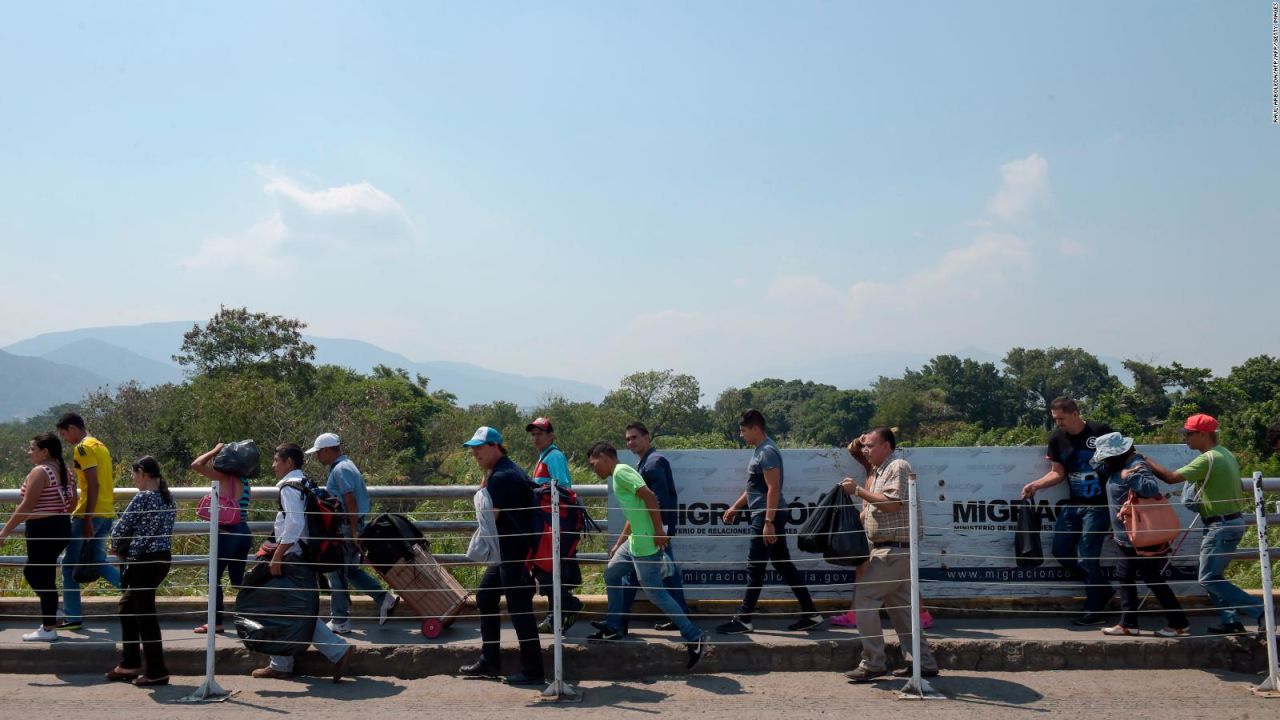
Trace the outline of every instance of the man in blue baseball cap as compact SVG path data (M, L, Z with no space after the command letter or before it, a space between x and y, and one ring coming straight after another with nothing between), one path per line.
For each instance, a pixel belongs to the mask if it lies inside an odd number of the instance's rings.
M487 472L483 485L490 495L496 519L500 557L499 563L486 568L476 592L476 602L481 614L482 645L480 658L476 662L460 667L460 674L471 677L494 677L500 675L500 598L506 595L508 616L519 640L522 672L504 678L506 683L514 685L540 685L545 683L541 651L533 608L534 584L524 562L532 549L535 500L532 481L508 456L501 434L494 428L481 426L463 446L470 448L478 465Z

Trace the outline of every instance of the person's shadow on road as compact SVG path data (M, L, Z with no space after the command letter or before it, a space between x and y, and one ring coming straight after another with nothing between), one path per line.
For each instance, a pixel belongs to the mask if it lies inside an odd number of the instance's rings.
M998 707L1015 707L1029 705L1044 698L1042 694L1022 684L983 676L968 676L947 673L935 678L928 678L927 681L934 690L955 701ZM878 689L896 692L902 690L907 680L903 678L886 678L877 681L872 685ZM1040 712L1049 712L1049 709L1022 708Z

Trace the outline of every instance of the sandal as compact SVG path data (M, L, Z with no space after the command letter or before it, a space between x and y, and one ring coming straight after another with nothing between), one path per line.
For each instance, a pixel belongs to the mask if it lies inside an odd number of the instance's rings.
M194 633L199 634L208 634L208 624L202 624L194 628ZM215 625L215 633L223 633L223 626L219 625Z
M133 681L133 685L137 687L159 686L168 685L170 681L170 679L168 675L157 678L151 678L143 676L136 677Z
M117 666L103 676L110 681L133 681L141 675L141 669L127 670L122 670Z
M1113 636L1140 636L1142 632L1137 628L1131 628L1120 624L1110 627L1102 628L1101 631L1104 635Z

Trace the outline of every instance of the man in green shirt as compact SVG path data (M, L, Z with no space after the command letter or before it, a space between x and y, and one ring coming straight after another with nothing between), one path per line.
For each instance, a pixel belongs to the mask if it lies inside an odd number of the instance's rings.
M630 583L634 573L649 600L676 625L684 639L688 653L688 668L692 669L704 655L707 645L705 632L690 621L678 602L670 595L663 582L664 576L681 573L672 558L662 551L669 541L661 520L659 503L655 494L636 470L618 461L616 448L607 442L598 442L589 449L588 462L596 475L611 484L614 496L626 519L626 523L620 532L610 552L610 559L604 575L607 587L608 609L604 627L588 638L593 640L608 641L622 639L623 618L631 611L626 602L626 585Z
M1224 573L1245 532L1243 513L1249 506L1243 490L1239 465L1233 454L1218 442L1218 420L1206 414L1194 414L1187 419L1183 429L1186 445L1202 453L1180 470L1171 471L1147 457L1147 464L1159 479L1169 484L1188 483L1183 495L1195 493L1199 496L1198 510L1204 525L1199 562L1199 581L1220 613L1221 623L1208 628L1209 632L1217 634L1236 634L1245 632L1245 628L1238 618L1241 614L1257 618L1261 627L1263 611L1260 601L1225 579Z

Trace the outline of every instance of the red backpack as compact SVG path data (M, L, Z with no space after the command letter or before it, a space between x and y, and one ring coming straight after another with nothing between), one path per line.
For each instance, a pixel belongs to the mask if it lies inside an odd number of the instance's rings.
M534 487L535 502L533 528L535 544L528 559L530 564L548 573L552 572L552 489L559 492L559 507L561 540L560 555L561 559L574 557L584 532L600 531L599 526L592 520L572 489L561 487L552 481Z

